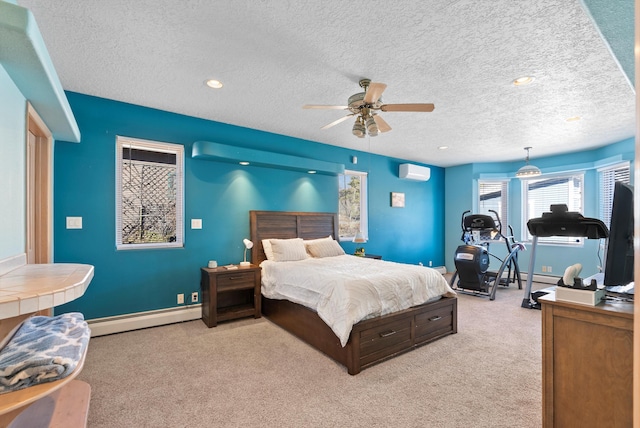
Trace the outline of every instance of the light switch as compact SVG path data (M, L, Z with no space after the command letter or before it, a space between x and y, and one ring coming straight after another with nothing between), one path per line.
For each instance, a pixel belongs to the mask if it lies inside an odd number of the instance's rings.
M66 228L69 229L82 229L82 217L66 217Z
M191 219L191 228L194 229L202 229L202 219Z

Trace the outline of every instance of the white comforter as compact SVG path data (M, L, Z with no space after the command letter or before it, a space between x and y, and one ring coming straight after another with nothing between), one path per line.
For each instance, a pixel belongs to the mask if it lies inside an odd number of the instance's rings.
M262 293L265 297L273 299L285 299L305 306L316 311L321 318L330 326L341 342L342 346L346 345L353 325L364 319L395 312L445 296L452 296L456 294L439 272L423 266L404 264L346 255L333 257L315 258L290 262L275 262L267 260L261 263L262 271Z

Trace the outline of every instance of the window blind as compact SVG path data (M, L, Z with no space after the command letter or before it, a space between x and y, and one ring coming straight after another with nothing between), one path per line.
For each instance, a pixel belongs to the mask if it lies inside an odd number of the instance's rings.
M116 140L116 249L168 247L183 247L183 155L184 147L181 145L126 138L118 136Z
M504 180L478 180L478 196L479 194L478 210L480 214L485 214L494 217L492 213L488 210L493 210L497 212L503 227L502 234L508 234L508 200L507 196L508 188L508 181Z
M615 182L619 181L625 184L630 184L630 166L628 162L605 168L599 169L600 181L600 212L599 214L600 218L609 229L611 218L611 213L613 205L614 190Z
M566 204L569 211L583 213L583 186L584 178L583 174L571 174L573 175L556 176L547 178L523 181L523 188L524 202L523 211L525 222L525 227L523 227L523 238L529 240L533 239L526 226L529 219L541 217L544 212L550 212L550 205L559 204ZM572 244L580 244L584 241L582 237L540 237L538 242L543 243Z

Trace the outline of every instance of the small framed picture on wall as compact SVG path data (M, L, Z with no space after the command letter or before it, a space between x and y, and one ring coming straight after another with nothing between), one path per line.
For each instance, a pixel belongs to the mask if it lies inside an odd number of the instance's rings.
M391 192L391 207L394 207L401 208L405 207L405 193Z

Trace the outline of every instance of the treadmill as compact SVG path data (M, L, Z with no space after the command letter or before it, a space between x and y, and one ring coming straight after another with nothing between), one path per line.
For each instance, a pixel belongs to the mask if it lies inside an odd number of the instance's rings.
M549 287L545 289L538 290L532 295L531 291L533 279L537 242L539 237L565 236L566 237L585 237L588 239L597 239L606 238L610 235L606 226L601 220L593 218L585 218L578 212L569 212L566 204L555 204L550 206L550 212L543 213L541 217L530 219L527 223L528 230L533 237L532 247L524 296L521 307L531 309L541 309L538 298L555 290L555 286Z

